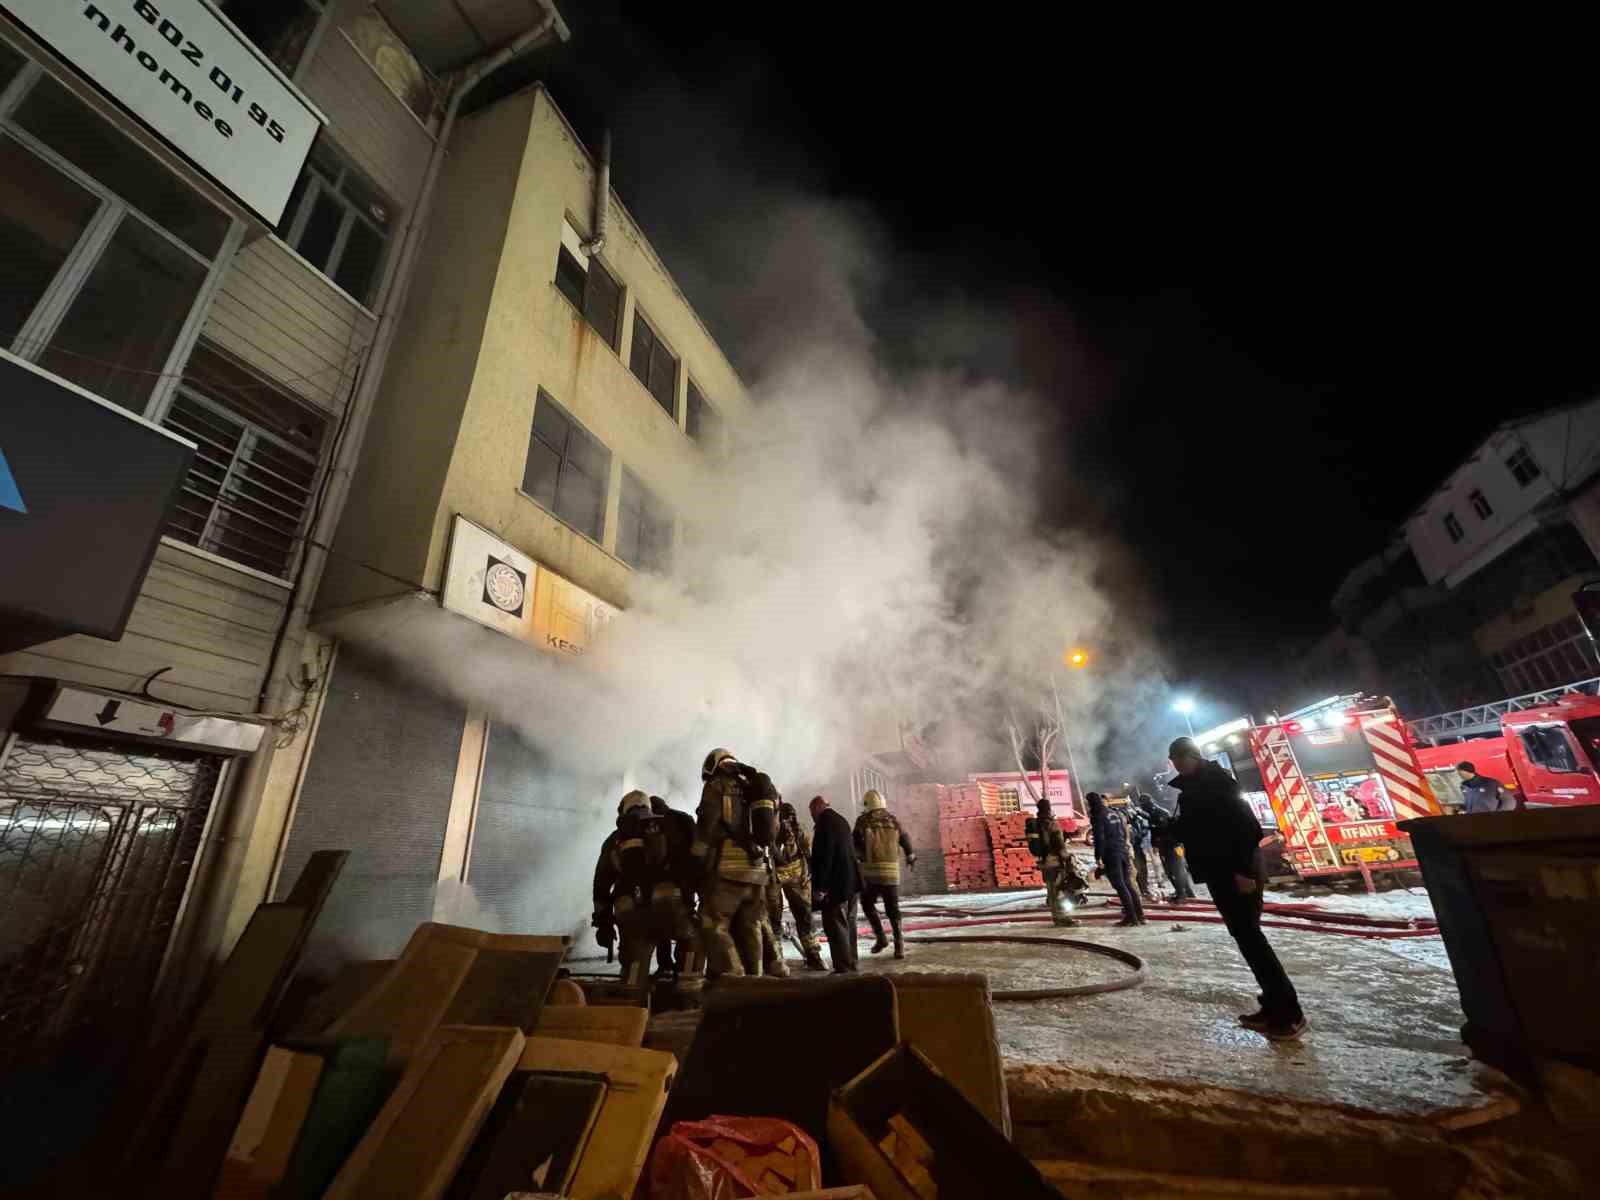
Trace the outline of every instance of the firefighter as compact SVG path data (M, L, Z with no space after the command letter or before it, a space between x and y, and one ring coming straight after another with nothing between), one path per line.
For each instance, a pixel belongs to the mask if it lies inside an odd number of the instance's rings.
M1148 818L1134 799L1126 807L1136 886L1143 902L1154 902L1156 898L1151 888L1150 871L1151 828Z
M1053 814L1049 799L1043 796L1038 802L1036 818L1029 818L1026 824L1029 847L1037 860L1047 891L1047 899L1053 923L1058 926L1074 926L1080 923L1068 914L1072 904L1067 895L1075 890L1074 884L1083 884L1067 848L1064 836Z
M1478 773L1473 762L1463 760L1456 767L1464 804L1463 813L1470 814L1516 810L1515 797L1495 779Z
M1161 806L1149 794L1140 794L1138 804L1151 826L1152 843L1161 860L1162 869L1175 892L1167 900L1171 903L1182 903L1196 898L1182 847L1172 836L1173 814Z
M1124 914L1118 925L1127 926L1144 924L1145 920L1139 894L1135 891L1131 867L1132 850L1127 818L1120 808L1112 809L1098 792L1089 792L1086 797L1093 830L1097 877L1106 877L1116 893Z
M809 861L811 850L810 840L800 826L796 809L787 801L779 806L779 831L774 853L774 879L767 892L768 915L774 931L781 938L783 902L786 898L801 945L806 967L814 972L828 969L821 955L819 941L812 922L812 891Z
M913 847L897 820L887 809L882 795L874 788L863 795L863 812L856 822L853 833L854 845L864 883L862 899L867 919L876 939L870 953L878 954L889 945L877 911L876 902L881 896L892 931L895 959L904 959L904 945L898 895L900 876L899 856L903 850L909 865L914 866L917 860Z
M663 797L652 795L650 801L651 812L665 820L673 862L679 865L678 883L683 901L693 921L697 910L697 881L694 876L695 862L692 851L696 831L694 817L685 812L672 808ZM680 975L685 971L688 956L697 951L694 938L687 941L664 940L657 946L658 967Z
M619 938L623 981L630 987L643 991L648 983L650 957L662 940L693 946L695 934L681 884L688 872L687 849L681 842L675 855L669 820L653 812L648 795L635 789L622 798L615 834L608 838L595 874L593 922L598 942L610 949ZM689 975L697 974L697 959L691 949L684 965Z
M740 975L762 971L765 894L770 875L769 853L776 840L778 793L769 776L739 762L729 750L717 748L708 753L702 767L703 792L697 813L693 853L701 864L700 931L710 973Z

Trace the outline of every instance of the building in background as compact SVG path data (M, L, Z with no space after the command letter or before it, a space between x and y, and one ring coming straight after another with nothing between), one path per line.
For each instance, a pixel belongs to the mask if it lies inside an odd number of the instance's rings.
M594 850L612 825L622 779L587 776L543 754L493 707L492 686L470 678L473 658L511 672L569 668L613 614L627 607L640 574L667 570L682 534L685 499L711 486L729 421L745 417L749 405L740 379L545 88L535 84L462 117L439 188L435 218L316 606L313 628L338 647L305 774L261 829L253 854L281 896L310 852L330 846L358 846L319 926L311 959L320 968L353 955L394 954L418 922L448 916L507 929L568 932L587 923ZM460 659L450 688L419 681L407 668L429 664L422 645L450 645ZM461 913L459 883L471 885L470 909ZM517 721L538 724L537 702ZM390 646L383 661L369 652L376 642Z
M406 302L462 97L502 61L567 37L550 0L288 0L284 3L0 0L0 363L8 388L53 389L85 422L40 454L1 432L0 554L25 543L37 557L0 587L0 806L0 1053L85 1034L136 1045L158 985L169 1013L265 895L278 827L264 828L294 788L328 676L329 647L305 629ZM107 471L177 445L182 468L150 522L131 522L124 481L88 482L78 500L99 505L97 522L81 522L43 484L60 460L96 452L105 437L146 437L145 449L108 462ZM133 557L125 607L109 624L73 616L83 598L124 586L99 567ZM14 594L23 575L31 589L56 596L59 612Z
M1417 716L1600 676L1600 656L1585 632L1570 597L1581 583L1600 574L1600 399L1550 410L1501 425L1419 505L1384 548L1349 572L1332 600L1339 627L1301 665L1305 696L1361 688L1391 694L1404 714Z

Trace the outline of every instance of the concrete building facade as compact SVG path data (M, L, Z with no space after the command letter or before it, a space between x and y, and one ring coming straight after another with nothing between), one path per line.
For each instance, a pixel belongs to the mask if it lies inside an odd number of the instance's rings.
M1361 678L1379 681L1408 714L1421 715L1543 689L1600 675L1600 658L1571 601L1577 587L1600 572L1600 400L1553 409L1500 425L1417 507L1384 549L1349 572L1332 601L1340 626L1328 643L1335 660L1360 665ZM1319 671L1308 692L1329 691L1330 672ZM1368 686L1349 679L1332 691Z
M8 614L0 585L0 889L11 899L0 924L0 1024L19 1046L87 1029L122 1038L101 998L116 997L117 1020L175 1011L266 893L267 874L246 853L277 832L260 828L298 781L329 680L330 645L306 627L408 296L462 101L493 67L567 35L549 0L468 0L445 11L426 0L292 0L288 3L0 0L0 365L191 453L159 528L142 531L152 549L119 636L41 636ZM7 461L19 491L0 534L50 516L25 502L42 478L39 461ZM221 139L207 149L189 132L197 116ZM113 527L119 496L98 498ZM274 151L305 133L297 154ZM184 74L196 56L214 66Z
M577 658L616 611L628 608L641 573L666 571L683 532L686 498L705 494L723 453L727 428L748 418L749 402L738 376L545 88L536 84L462 118L440 186L437 215L314 612L313 629L339 646L318 736L303 776L262 827L249 859L280 895L313 850L363 841L322 924L313 965L397 950L418 920L455 917L505 929L571 932L586 922L594 850L612 824L623 779L575 774L491 712L493 698L458 680L443 688L409 670L406 642L443 639L503 664ZM456 905L470 886L467 917Z

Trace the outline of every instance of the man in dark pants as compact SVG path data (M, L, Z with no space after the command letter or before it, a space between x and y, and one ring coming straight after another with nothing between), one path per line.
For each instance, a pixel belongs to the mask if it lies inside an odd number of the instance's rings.
M832 809L820 794L811 800L809 808L814 823L812 839L811 868L813 901L821 913L822 925L829 945L833 973L851 973L857 971L857 899L861 886L852 840L852 829L846 818Z
M1117 895L1124 915L1118 923L1121 927L1146 924L1141 899L1134 886L1131 863L1132 851L1127 817L1123 812L1111 809L1099 792L1090 792L1085 796L1092 825L1097 869L1110 883Z
M1179 775L1169 784L1180 792L1179 810L1171 826L1172 837L1185 846L1187 861L1196 878L1208 887L1210 896L1260 986L1260 1011L1239 1017L1241 1024L1274 1040L1292 1040L1308 1028L1295 989L1261 929L1265 874L1260 850L1261 830L1258 819L1243 799L1236 780L1220 766L1205 759L1191 738L1179 738L1170 745L1169 758Z

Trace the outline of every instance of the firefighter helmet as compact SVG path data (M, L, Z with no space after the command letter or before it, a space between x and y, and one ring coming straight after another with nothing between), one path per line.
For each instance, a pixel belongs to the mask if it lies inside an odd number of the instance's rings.
M704 761L702 768L702 781L708 781L723 762L734 760L735 757L731 751L724 748L716 748L709 752Z
M650 798L644 791L635 789L624 795L619 804L619 817L632 809L641 807L650 809Z
M869 789L863 796L863 808L868 811L878 810L885 808L885 801L881 793L875 789Z

